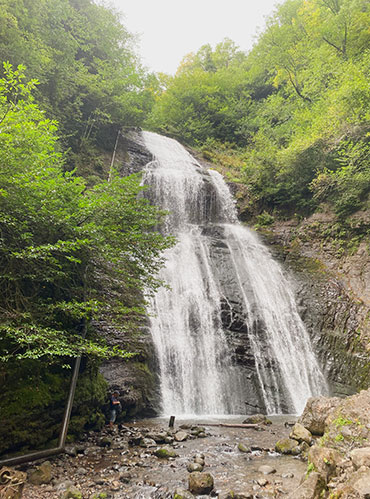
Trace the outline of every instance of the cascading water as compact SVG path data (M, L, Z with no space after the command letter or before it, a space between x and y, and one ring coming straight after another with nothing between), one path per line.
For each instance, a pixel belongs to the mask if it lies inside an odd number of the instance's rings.
M233 199L221 175L212 170L206 171L177 141L149 132L143 132L144 143L155 159L146 166L144 181L149 187L149 195L154 202L169 212L163 230L176 236L178 242L175 247L167 251L166 264L161 276L168 285L157 292L151 304L151 331L159 358L163 412L179 415L245 413L244 403L252 400L269 413L300 412L309 396L326 393L326 384L311 347L309 337L299 316L291 288L281 269L253 232L239 224ZM247 369L241 369L230 346L231 333L225 327L225 320L248 332L244 342L249 344L249 364ZM235 351L243 351L248 345L240 345Z

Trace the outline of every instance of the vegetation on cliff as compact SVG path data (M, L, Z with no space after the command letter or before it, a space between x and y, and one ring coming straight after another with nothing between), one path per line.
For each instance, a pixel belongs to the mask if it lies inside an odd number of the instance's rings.
M242 53L231 40L225 40L213 49L207 44L197 52L186 57L174 78L170 80L165 91L158 97L147 124L155 129L173 135L202 150L206 159L223 163L231 179L247 185L250 205L245 209L290 214L297 213L305 215L315 210L321 202L329 203L341 221L355 211L367 207L370 182L369 162L370 158L370 91L368 83L370 75L370 6L366 0L289 0L278 7L267 23L266 28L249 54Z
M157 272L162 262L162 250L173 243L155 230L163 214L145 199L139 176L120 178L113 169L109 173L95 153L96 149L112 151L117 130L122 124L134 126L141 122L146 106L145 76L131 47L131 38L115 13L88 0L47 0L39 2L28 0L2 0L0 12L0 57L4 62L0 68L0 285L0 405L1 419L0 446L3 452L42 445L57 436L69 382L69 361L80 353L84 355L70 430L76 434L85 427L103 424L104 418L98 408L104 401L106 384L98 372L95 359L114 355L129 356L124 350L107 347L94 323L107 320L123 333L137 329L144 314L144 295L158 286Z

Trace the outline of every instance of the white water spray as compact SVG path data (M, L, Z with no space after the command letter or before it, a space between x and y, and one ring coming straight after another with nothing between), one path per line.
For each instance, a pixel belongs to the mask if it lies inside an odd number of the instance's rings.
M312 349L308 334L299 316L291 288L280 267L272 258L255 233L239 224L233 199L221 175L214 171L206 171L177 141L148 132L143 132L144 143L155 159L147 165L144 182L149 186L152 200L170 213L166 221L165 230L177 236L178 244L166 253L167 263L160 276L169 286L158 291L151 305L151 330L159 361L163 410L164 414L229 414L240 412L247 397L249 380L233 360L227 338L223 329L221 303L226 300L220 278L220 272L213 258L215 241L208 234L207 227L217 228L223 236L223 245L228 254L228 266L242 303L244 322L248 330L248 337L254 360L260 398L268 413L301 412L308 397L326 392L326 384Z

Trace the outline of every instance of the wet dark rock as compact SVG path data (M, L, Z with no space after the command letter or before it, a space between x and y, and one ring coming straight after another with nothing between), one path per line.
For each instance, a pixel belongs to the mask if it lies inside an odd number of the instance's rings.
M71 445L67 445L65 448L65 453L70 456L74 456L73 457L77 455L77 450L76 446Z
M98 445L101 447L110 447L112 444L112 438L108 437L104 437L99 440Z
M121 472L119 476L119 480L123 483L127 484L131 481L132 477L131 473L127 472Z

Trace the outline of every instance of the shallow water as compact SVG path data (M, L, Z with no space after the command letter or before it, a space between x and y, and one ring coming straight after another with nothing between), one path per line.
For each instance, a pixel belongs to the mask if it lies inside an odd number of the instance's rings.
M179 419L175 421L175 428L179 428L183 424L195 424L204 426L208 436L204 438L198 438L181 442L175 450L180 456L170 461L158 459L154 457L145 457L145 449L141 454L143 467L136 470L137 475L136 483L131 485L123 494L114 497L125 497L129 499L142 499L172 497L165 494L167 490L173 493L178 487L188 489L188 473L185 466L194 459L195 454L200 453L204 454L206 464L203 472L209 472L215 479L215 491L221 496L231 491L235 493L245 493L254 489L255 497L280 497L298 487L302 475L306 472L307 464L301 460L290 456L281 456L273 451L276 441L289 435L290 429L284 426L285 421L294 421L293 416L271 416L272 425L263 427L264 431L256 431L255 429L209 426L205 423L235 423L240 424L246 416L231 416L223 418L208 417ZM157 418L135 422L134 426L141 431L148 429L153 430L168 427L168 418ZM275 473L268 475L264 475L258 470L263 465L268 465L276 469ZM238 443L243 443L246 447L259 448L251 453L243 453L238 450ZM261 488L256 482L260 479L267 479L267 484ZM294 474L291 478L282 476L286 474Z

